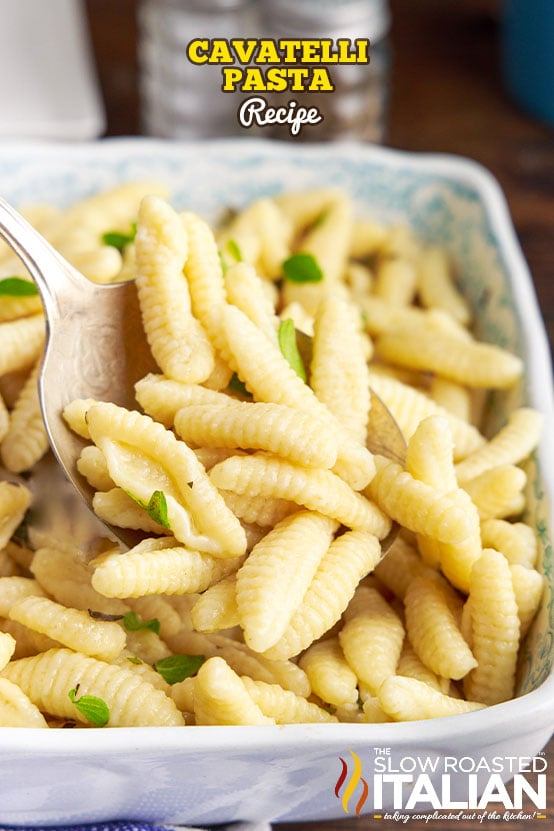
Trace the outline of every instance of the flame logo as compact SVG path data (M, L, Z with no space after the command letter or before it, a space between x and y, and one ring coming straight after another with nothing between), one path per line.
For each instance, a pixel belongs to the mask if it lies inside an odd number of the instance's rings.
M342 768L335 786L335 796L341 799L342 806L345 813L349 814L349 802L357 786L361 783L362 787L362 791L355 808L355 815L359 817L368 795L368 785L365 779L361 777L362 769L362 765L358 756L353 750L349 751L354 762L354 767L351 776L347 782L341 797L340 794L341 789L346 780L348 772L348 766L345 760L339 756Z

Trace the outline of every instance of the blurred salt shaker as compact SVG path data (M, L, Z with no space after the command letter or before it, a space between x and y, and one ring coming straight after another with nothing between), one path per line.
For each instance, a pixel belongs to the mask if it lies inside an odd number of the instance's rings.
M370 64L330 64L328 69L335 88L333 92L307 92L274 95L272 102L273 106L281 106L289 100L296 100L299 106L312 107L316 105L323 116L322 123L304 129L294 140L319 141L355 139L379 143L385 138L390 57L387 40L391 19L388 0L258 0L264 26L264 35L268 37L308 39L319 38L348 38L352 41L362 38L370 39ZM292 137L285 126L273 130L272 135L283 139Z
M138 9L140 84L143 132L153 136L186 139L201 137L216 137L238 134L241 129L236 117L237 96L221 93L221 67L217 65L195 65L187 60L186 45L195 38L247 38L252 32L252 0L140 0Z

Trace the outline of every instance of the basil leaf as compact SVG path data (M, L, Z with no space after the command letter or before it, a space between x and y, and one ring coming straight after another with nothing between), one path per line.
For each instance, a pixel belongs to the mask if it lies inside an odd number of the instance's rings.
M288 318L280 322L278 333L278 341L281 352L290 365L305 383L307 380L306 370L297 346L296 337L296 333L293 320Z
M146 507L147 512L153 520L167 529L170 529L168 517L167 501L164 493L160 490L153 491L153 493Z
M154 664L154 668L164 679L170 685L177 683L187 678L195 675L206 659L204 655L173 655L158 661Z
M0 297L24 297L35 296L39 293L35 283L25 279L17 277L8 277L6 278L0 279Z
M282 267L285 278L292 282L299 284L320 282L323 278L323 274L319 265L313 255L300 252L292 255L284 261Z
M127 233L116 231L110 231L103 233L101 237L103 244L117 248L121 253L128 244L134 241L137 228L136 223L133 223L131 227L131 231Z
M129 631L134 631L149 630L159 634L160 632L160 621L155 618L148 620L144 620L134 611L130 611L123 616L123 623L125 628Z
M109 720L109 709L105 701L98 697L91 695L83 695L78 699L76 698L79 686L79 684L68 692L68 697L81 713L90 723L100 727L105 726Z

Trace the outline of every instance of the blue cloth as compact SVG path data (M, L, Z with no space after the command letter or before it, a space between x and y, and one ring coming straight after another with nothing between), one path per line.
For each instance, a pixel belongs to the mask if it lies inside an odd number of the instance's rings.
M186 826L164 825L122 820L110 822L82 825L56 826L0 826L0 831L271 831L270 825L263 823L235 823L231 825L224 825L212 826L211 829Z

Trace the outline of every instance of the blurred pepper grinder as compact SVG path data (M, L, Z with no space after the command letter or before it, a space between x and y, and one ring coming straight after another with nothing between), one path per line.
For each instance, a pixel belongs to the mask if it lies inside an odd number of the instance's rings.
M240 133L240 128L236 116L237 96L221 93L221 68L217 65L195 65L187 60L186 49L188 42L195 38L241 38L252 36L252 0L140 0L138 10L140 86L143 132L153 136L185 139L226 136Z
M296 100L299 106L311 107L315 105L323 116L322 123L305 129L297 138L309 141L321 141L355 139L379 143L385 140L390 56L387 40L391 20L388 0L260 0L266 36L277 38L319 39L328 38L335 43L339 39L370 39L369 63L338 63L327 66L334 88L332 92L308 92L275 95L272 101L273 106L282 105L287 98ZM287 128L275 128L271 135L281 138L292 138Z

